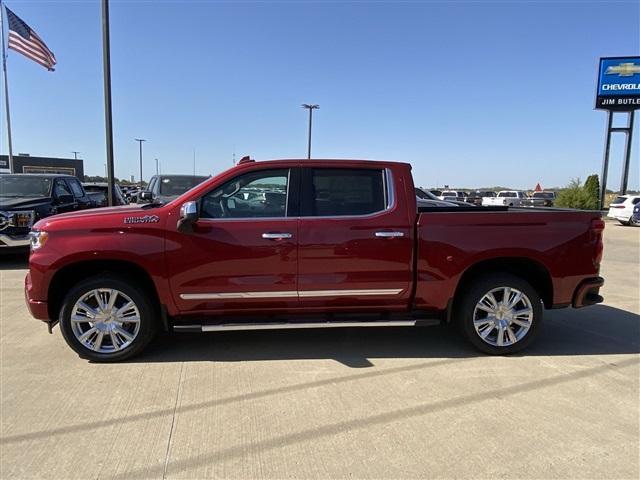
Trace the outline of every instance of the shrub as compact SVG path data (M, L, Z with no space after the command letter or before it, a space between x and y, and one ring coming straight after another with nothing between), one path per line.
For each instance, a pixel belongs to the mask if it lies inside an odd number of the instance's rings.
M580 179L573 179L568 186L559 192L556 200L555 205L559 207L592 210L599 208L599 183L597 175L590 175L584 185L581 185Z

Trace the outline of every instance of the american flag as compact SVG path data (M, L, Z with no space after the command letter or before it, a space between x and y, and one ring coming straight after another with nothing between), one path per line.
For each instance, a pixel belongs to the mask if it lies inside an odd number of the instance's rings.
M35 61L49 70L53 71L56 60L54 55L36 33L21 19L5 6L9 28L8 41L8 48L12 49Z

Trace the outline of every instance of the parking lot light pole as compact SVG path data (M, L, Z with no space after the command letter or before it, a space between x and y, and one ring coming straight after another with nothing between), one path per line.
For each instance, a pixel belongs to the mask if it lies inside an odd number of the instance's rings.
M112 120L111 78L110 59L110 44L109 21L109 4L108 0L102 0L102 28L103 50L103 75L105 114L106 159L107 167L108 197L108 205L113 206L115 197L114 192L115 188L114 179L113 137Z
M158 162L158 158L155 158L156 174L157 176L159 172L159 166L158 168L159 163Z
M309 110L309 114L308 135L308 149L307 158L310 159L311 157L311 149L312 127L312 113L314 109L319 109L319 105L315 104L302 104L302 108L307 109Z
M135 141L139 142L139 161L140 175L139 180L140 186L140 190L142 190L143 174L143 149L142 144L147 140L143 139L140 139L136 138Z
M81 152L77 151L72 151L71 153L75 154L74 155L74 159L77 160L78 158L78 154Z

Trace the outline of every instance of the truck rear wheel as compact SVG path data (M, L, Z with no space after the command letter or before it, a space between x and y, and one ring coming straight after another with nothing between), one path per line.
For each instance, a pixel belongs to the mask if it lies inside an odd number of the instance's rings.
M110 274L96 276L83 280L73 287L65 297L59 316L61 332L67 344L83 358L99 362L114 362L129 358L139 353L152 340L155 330L154 311L146 293L118 276Z
M528 282L516 276L504 272L479 277L461 300L456 312L457 319L464 334L475 347L485 353L497 355L515 353L525 348L535 339L543 316L542 302L538 293Z

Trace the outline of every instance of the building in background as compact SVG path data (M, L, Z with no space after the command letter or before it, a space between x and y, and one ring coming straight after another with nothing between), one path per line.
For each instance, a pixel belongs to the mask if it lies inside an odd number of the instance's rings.
M76 176L80 181L84 180L83 159L56 158L52 157L41 157L31 156L27 154L18 154L13 157L14 164L13 168L14 172L10 172L8 166L9 164L7 155L0 155L0 173L37 173L66 174Z

